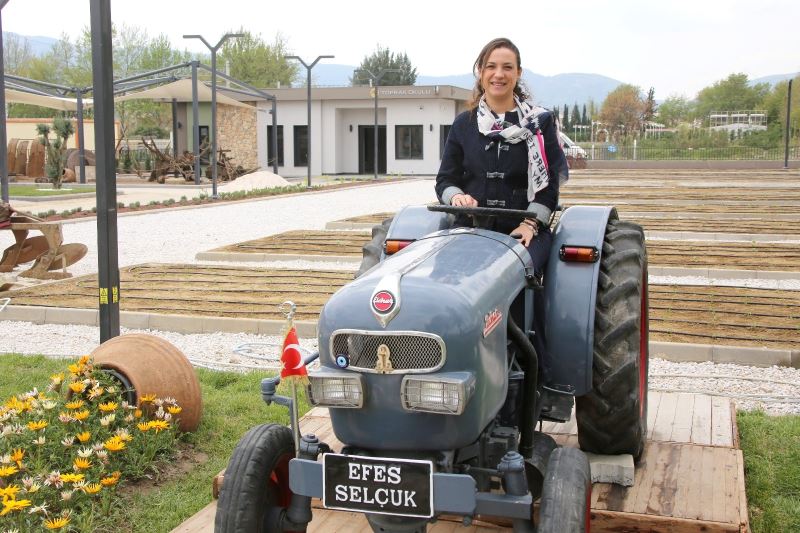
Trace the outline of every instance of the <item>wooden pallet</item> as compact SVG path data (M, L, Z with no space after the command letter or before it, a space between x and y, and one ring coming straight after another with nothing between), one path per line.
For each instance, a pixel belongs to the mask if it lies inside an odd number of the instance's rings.
M599 483L593 484L592 501L592 532L624 532L687 533L701 531L711 533L743 533L749 531L742 453L738 446L738 433L735 422L735 413L729 400L705 395L660 393L654 392L648 396L648 442L642 458L636 469L634 485L627 488L616 485ZM326 510L315 500L314 518L308 529L309 533L346 532L371 532L366 520L362 514ZM314 408L301 419L302 433L313 433L337 451L341 446L333 432L326 409ZM446 517L428 528L431 533L447 532L466 533L511 530L501 525L477 521L466 528L456 518ZM216 507L215 501L174 531L182 533L213 532L213 520ZM565 424L545 423L542 428L564 446L577 446L576 423L574 418ZM217 494L224 478L222 473L214 479L214 493Z

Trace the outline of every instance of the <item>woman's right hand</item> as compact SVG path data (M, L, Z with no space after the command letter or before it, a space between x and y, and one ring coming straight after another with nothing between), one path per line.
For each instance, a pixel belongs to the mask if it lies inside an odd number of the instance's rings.
M464 193L454 195L451 200L451 205L461 207L478 207L478 201L468 194L462 194Z

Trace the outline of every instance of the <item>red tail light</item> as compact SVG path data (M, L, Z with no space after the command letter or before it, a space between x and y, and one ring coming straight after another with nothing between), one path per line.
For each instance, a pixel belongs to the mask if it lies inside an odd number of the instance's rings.
M559 252L559 257L562 261L569 262L579 262L592 263L598 261L600 254L596 247L562 245Z
M414 241L411 240L385 240L385 251L387 255L391 255L401 250L406 247Z

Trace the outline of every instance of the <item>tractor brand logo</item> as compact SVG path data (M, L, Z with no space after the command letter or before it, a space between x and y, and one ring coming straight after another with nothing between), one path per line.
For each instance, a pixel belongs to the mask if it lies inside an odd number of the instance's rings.
M390 291L380 291L373 296L372 301L372 306L375 311L381 314L389 313L395 307L395 297Z
M380 344L377 349L377 360L375 368L376 372L381 373L389 373L393 371L393 366L390 358L391 356L389 347L385 344Z
M490 312L485 315L485 325L483 331L483 338L487 337L497 326L502 320L503 314L496 308Z

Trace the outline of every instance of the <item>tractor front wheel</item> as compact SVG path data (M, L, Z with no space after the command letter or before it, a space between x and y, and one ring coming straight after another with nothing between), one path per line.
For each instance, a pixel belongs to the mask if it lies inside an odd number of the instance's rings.
M585 451L611 455L630 453L637 461L643 452L647 429L647 395L649 362L648 339L648 285L647 262L644 233L640 225L617 220L608 220L603 246L597 291L595 313L592 391L576 399L576 415L580 447Z
M251 532L256 533L282 532L281 525L282 512L289 506L292 495L289 486L289 462L295 455L292 433L288 427L276 424L264 424L252 428L238 443L226 468L215 519L215 533Z
M536 528L537 533L588 533L590 529L591 475L589 463L584 453L574 448L557 448L550 456L541 496L539 522Z

